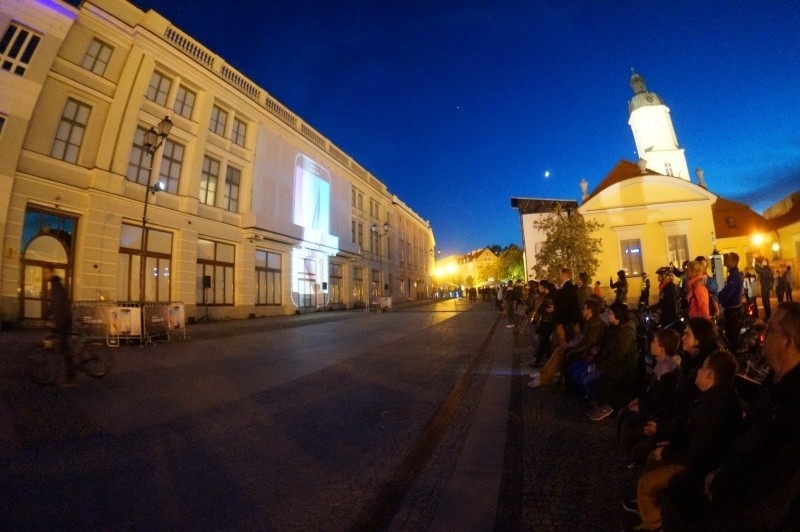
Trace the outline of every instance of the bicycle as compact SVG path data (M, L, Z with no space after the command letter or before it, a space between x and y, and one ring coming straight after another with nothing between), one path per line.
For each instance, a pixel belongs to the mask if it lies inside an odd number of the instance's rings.
M104 340L91 338L71 333L69 337L69 359L74 368L78 369L95 378L100 378L108 374L112 366L113 358ZM36 383L42 385L49 385L54 383L63 372L65 361L58 344L61 340L58 334L51 333L44 339L40 345L36 346L26 360L26 373Z

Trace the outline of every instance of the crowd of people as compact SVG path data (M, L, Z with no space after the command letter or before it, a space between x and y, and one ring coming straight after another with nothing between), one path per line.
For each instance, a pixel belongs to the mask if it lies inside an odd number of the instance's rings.
M724 255L727 277L721 289L708 273L708 263L702 256L678 269L672 265L658 270L658 301L653 307L659 312L661 325L647 348L651 357L644 356L636 335L637 315L628 308L628 281L624 270L609 281L615 297L608 305L583 272L574 280L569 268L560 270L558 286L548 280L511 283L496 290L496 303L508 320L508 327L531 339L533 372L528 387L535 388L560 386L564 393L586 401L588 418L596 423L615 415L621 467L638 472L636 486L629 486L632 497L621 502L624 509L641 517L637 530L661 530L665 523L675 529L720 530L792 530L800 528L800 305L784 293L775 312L771 312L766 274L773 274L766 260L758 260L755 269L768 302L762 304L767 321L761 354L770 371L759 387L760 397L746 403L740 401L735 384L739 365L736 354L742 312L755 298L750 271L738 272L739 256L734 253ZM639 306L649 306L649 293L639 296ZM649 358L654 362L650 371L643 364ZM643 281L642 292L651 288Z

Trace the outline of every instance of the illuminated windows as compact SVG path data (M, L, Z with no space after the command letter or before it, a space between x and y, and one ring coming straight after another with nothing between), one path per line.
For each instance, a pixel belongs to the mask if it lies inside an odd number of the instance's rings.
M364 274L363 276L364 269L359 267L352 267L352 285L351 296L353 301L364 302Z
M219 172L220 165L219 161L206 156L204 158L200 184L199 201L202 203L213 206L215 203L215 197Z
M235 144L241 147L244 147L245 143L247 126L245 122L237 118L234 118L232 128L231 137L231 141Z
M241 175L241 171L233 166L227 166L225 184L223 199L223 207L230 212L238 212L238 204Z
M235 249L233 245L198 238L197 273L197 304L208 305L234 305L234 263Z
M687 239L687 235L675 235L671 236L668 236L668 251L669 261L670 261L677 265L681 265L684 261L689 259L689 255Z
M188 119L192 119L192 114L196 98L196 94L182 85L180 85L177 91L175 101L173 105L173 110L181 116Z
M69 163L77 163L78 155L84 136L91 108L81 103L71 99L68 99L62 115L61 119L51 151L51 156Z
M165 138L159 176L159 182L164 185L164 190L173 194L177 194L184 151L184 146Z
M359 222L357 225L357 242L359 246L363 249L363 224Z
M145 150L144 145L144 136L146 129L138 126L134 137L134 141L129 160L127 174L127 179L134 182L147 186L149 185L150 170L152 162L152 155Z
M171 263L172 233L147 228L147 244L145 248L145 301L169 302L171 287ZM141 260L142 230L141 226L122 224L121 228L118 260L117 283L117 299L121 301L139 301L141 285Z
M219 106L213 106L209 127L209 130L217 134L217 135L224 136L228 115L226 111L222 110Z
M342 264L330 263L329 268L329 282L328 286L329 296L329 303L336 304L340 304L344 302L343 297L343 269Z
M20 76L24 75L27 67L41 39L41 37L33 32L14 23L10 23L0 42L0 68L7 71Z
M256 267L257 289L256 305L281 305L281 254L260 250L256 250Z
M114 49L107 44L97 39L93 39L82 61L81 66L99 76L103 76Z
M620 245L622 268L628 276L635 275L640 275L643 271L643 263L640 239L629 239L620 241Z
M162 106L166 105L167 98L173 81L158 72L154 72L151 78L146 94L146 98Z

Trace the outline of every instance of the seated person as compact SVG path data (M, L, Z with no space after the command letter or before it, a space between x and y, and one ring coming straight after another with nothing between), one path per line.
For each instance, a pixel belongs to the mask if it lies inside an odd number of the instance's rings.
M621 396L629 393L636 379L638 350L636 345L635 324L630 318L630 313L628 308L624 303L614 302L607 313L610 326L609 338L592 365L588 368L588 372L583 381L583 386L589 398L595 406L589 413L589 417L594 421L599 421L612 414L614 409L610 403Z
M633 400L626 406L620 409L618 416L618 440L627 458L634 447L648 437L644 432L644 427L649 420L667 419L672 416L679 370L678 366L674 358L677 354L680 343L680 336L677 332L670 329L658 329L650 346L650 351L656 362L653 371L652 379L643 394Z
M637 485L637 496L635 501L627 500L622 503L626 510L639 513L642 520L638 530L659 530L662 526L659 497L674 476L687 472L696 477L702 478L719 465L722 455L738 433L741 423L741 408L734 389L734 380L738 364L732 354L725 351L715 351L708 356L696 376L696 384L700 392L697 402L691 412L684 430L673 439L658 446L650 455Z
M561 345L555 348L552 354L540 371L535 371L532 375L532 381L527 385L534 388L549 384L557 372L565 373L564 363L568 356L579 356L579 354L588 353L592 355L599 353L599 345L607 326L600 316L601 303L595 299L589 298L584 304L582 311L582 316L585 323L581 334L575 336L569 343Z

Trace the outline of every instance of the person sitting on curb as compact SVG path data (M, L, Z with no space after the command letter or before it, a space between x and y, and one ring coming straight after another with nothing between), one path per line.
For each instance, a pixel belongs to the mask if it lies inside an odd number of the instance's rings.
M587 353L595 357L599 352L599 344L603 337L606 328L606 324L599 315L602 306L600 302L593 298L589 298L584 304L582 313L585 323L583 332L575 337L572 342L557 347L540 371L535 371L532 375L532 380L527 385L533 388L550 384L556 373L560 372L565 375L564 361L570 356L579 356Z
M611 405L612 398L629 393L630 389L636 378L638 352L636 343L635 330L635 324L630 318L629 308L623 303L616 302L611 305L607 314L611 328L610 337L593 365L589 368L588 373L583 382L583 386L594 406L588 414L593 421L599 421L611 415L614 409Z
M705 524L712 530L800 530L800 421L800 302L784 302L779 305L769 320L765 334L763 355L771 371L762 383L763 392L761 398L749 411L745 421L749 430L733 443L717 471L707 477L706 482L711 511Z
M672 416L679 369L676 360L681 338L677 332L670 329L659 329L655 334L650 346L650 352L656 361L653 371L652 379L644 393L630 402L627 406L620 409L618 416L618 440L623 451L628 459L633 448L647 438L644 432L644 428L647 422L660 419L666 419ZM625 465L633 465L634 461L630 461Z
M637 496L635 501L628 499L622 503L626 510L639 513L641 520L638 530L659 530L662 526L659 496L668 487L670 480L678 475L685 475L701 479L718 466L724 452L738 434L742 420L741 409L734 387L737 363L733 355L725 351L715 351L707 357L696 376L696 384L701 392L683 431L668 442L662 442L650 455L637 485Z

